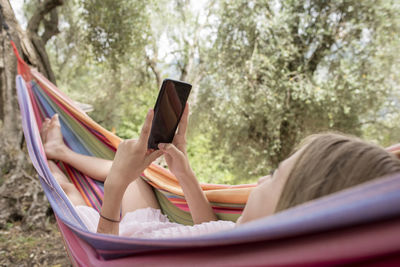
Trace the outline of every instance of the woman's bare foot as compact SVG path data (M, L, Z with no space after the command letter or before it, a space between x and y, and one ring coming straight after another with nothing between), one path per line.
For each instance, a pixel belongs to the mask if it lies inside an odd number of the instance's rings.
M58 114L56 114L50 119L46 118L42 126L41 131L41 135L44 146L45 154L46 152L47 159L61 160L64 153L68 148L63 141L63 137L61 131L61 126L59 121Z

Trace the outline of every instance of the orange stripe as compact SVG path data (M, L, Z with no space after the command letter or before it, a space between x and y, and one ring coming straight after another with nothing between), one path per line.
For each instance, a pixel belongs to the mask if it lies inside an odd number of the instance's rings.
M71 101L53 85L43 78L41 74L32 69L32 73L35 78L40 84L46 92L54 97L63 105L79 120L88 126L102 134L110 143L115 149L122 140L117 136L103 128L88 116ZM254 185L248 185L234 186L224 185L202 184L201 185L209 201L223 203L242 204L246 203L249 194ZM165 169L153 164L144 171L145 176L154 184L158 187L177 195L183 196L183 192L177 180L172 173ZM75 182L79 191L80 191L85 200L85 202L90 203L84 193L81 187Z
M67 167L65 168L67 172L69 177L70 177L78 191L79 191L81 195L84 199L86 203L88 206L93 208L93 207L90 201L87 197L84 191L80 185L79 184L77 180L78 180L73 174L69 167Z

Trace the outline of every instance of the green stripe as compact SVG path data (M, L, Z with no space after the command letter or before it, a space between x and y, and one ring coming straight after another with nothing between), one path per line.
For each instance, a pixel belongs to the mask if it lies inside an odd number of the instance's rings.
M163 214L167 215L170 221L185 225L193 225L193 221L190 212L185 212L187 211L182 210L176 206L161 192L157 189L153 189L154 192L158 201ZM236 222L236 221L239 217L242 214L222 213L216 213L218 219L220 220L231 221Z
M51 100L49 96L42 91L41 93L42 95L54 110L56 110L58 114L62 117L63 121L71 128L75 135L81 142L81 143L87 150L91 152L93 156L113 160L115 153L100 140L71 116L67 114L64 110ZM38 88L41 89L39 85Z
M154 192L158 201L163 214L167 215L170 221L185 225L193 225L193 221L189 212L184 211L175 206L174 204L169 201L167 197L162 194L159 190L155 189L153 189Z
M82 145L94 156L111 160L114 159L115 154L112 150L93 134L83 126L54 102L49 97L38 84L36 84L39 89L42 96L49 104L62 118L64 122L74 133L76 137L80 140ZM193 225L193 221L189 212L183 211L172 203L165 195L176 196L168 192L163 192L160 190L153 188L163 213L166 214L170 221L179 223L185 225ZM236 221L240 214L222 213L217 213L218 219L225 220ZM94 195L95 193L86 181L81 184L89 191L89 196L96 205L100 205ZM228 204L222 203L212 203L213 206L230 208L235 207L242 208L243 205ZM77 179L81 180L85 177L78 175Z

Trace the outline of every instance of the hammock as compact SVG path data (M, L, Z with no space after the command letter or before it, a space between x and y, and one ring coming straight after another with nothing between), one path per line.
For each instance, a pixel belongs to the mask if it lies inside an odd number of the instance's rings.
M149 239L129 238L89 232L76 213L74 208L49 170L39 133L44 118L52 116L55 112L59 114L64 140L71 149L82 154L112 159L120 139L96 123L70 99L59 90L38 72L31 68L19 57L14 45L15 52L18 59L18 75L16 79L18 98L21 111L23 129L30 157L39 175L42 187L53 209L71 261L75 266L123 266L135 264L146 265L224 265L228 266L261 265L310 265L377 262L391 264L400 263L400 174L375 180L304 204L265 218L246 224L235 229L199 237L167 239ZM193 224L181 189L174 176L165 169L153 164L141 175L153 188L163 212L173 221L185 224ZM240 214L254 185L241 185L233 186L225 185L201 184L219 218L235 221ZM64 163L57 164L77 187L88 205L98 210L100 209L103 195L103 185ZM396 153L400 151L400 147L396 146L388 149Z

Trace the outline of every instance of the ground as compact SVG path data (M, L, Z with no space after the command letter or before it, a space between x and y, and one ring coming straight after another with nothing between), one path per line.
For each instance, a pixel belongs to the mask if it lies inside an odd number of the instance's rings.
M43 226L25 231L21 226L21 222L9 223L5 229L0 230L0 266L71 266L61 235L57 228L54 216L51 216L47 223Z
M0 266L71 266L61 235L57 228L55 217L47 199L39 182L39 178L32 166L30 162L22 157L13 157L13 153L0 153Z

